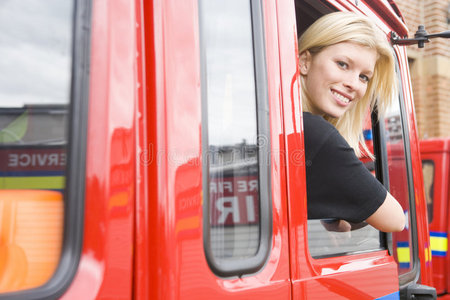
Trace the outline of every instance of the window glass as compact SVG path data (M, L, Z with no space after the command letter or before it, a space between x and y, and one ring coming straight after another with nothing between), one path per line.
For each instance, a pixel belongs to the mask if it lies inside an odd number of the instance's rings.
M245 261L256 256L261 246L262 231L261 222L262 217L261 194L264 193L267 199L267 186L261 187L261 176L260 163L261 141L266 144L267 140L258 136L259 130L258 125L256 81L255 74L255 58L252 22L252 7L250 1L234 0L208 0L200 2L200 21L202 33L202 50L205 57L203 64L204 114L207 124L203 129L207 134L204 138L207 142L206 152L207 158L207 176L205 184L207 222L205 235L207 255L220 272L221 267L230 266L230 262ZM247 267L243 264L236 269Z
M33 0L1 1L0 6L0 67L1 71L0 76L0 217L1 231L0 250L3 254L0 258L0 273L2 277L0 284L0 292L18 291L39 286L49 280L55 270L59 260L62 240L63 216L63 197L65 186L66 151L68 107L70 96L73 1L49 0L45 1Z
M385 133L388 161L389 183L389 191L402 206L406 217L406 224L405 229L401 232L393 234L394 256L398 263L399 271L399 275L406 273L412 270L413 264L411 227L410 229L411 218L409 192L408 173L405 144L404 130L402 120L400 104L400 96L398 100L394 101L387 111L385 117Z
M355 253L363 251L374 250L380 249L380 244L379 231L369 225L358 229L346 232L338 232L326 229L330 227L326 224L328 220L308 220L308 240L310 252L313 257L326 256L333 256L348 253Z
M433 220L433 212L434 190L434 183L435 165L433 161L429 160L426 160L422 161L422 167L424 183L424 188L426 199L427 205L428 221L430 224Z

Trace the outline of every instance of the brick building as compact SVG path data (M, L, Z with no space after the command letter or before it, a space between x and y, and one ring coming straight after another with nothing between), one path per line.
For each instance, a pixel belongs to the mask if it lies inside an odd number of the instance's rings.
M416 110L420 138L426 138L450 136L450 39L436 38L427 43L424 48L420 49L416 46L408 46L408 51ZM413 37L417 29L419 24L424 24L426 29L429 34L445 31L450 29L450 0L396 0L405 20L410 32L409 36Z

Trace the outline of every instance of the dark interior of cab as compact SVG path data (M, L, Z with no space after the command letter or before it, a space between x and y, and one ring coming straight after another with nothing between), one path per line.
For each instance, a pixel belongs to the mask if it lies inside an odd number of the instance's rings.
M296 19L297 25L297 35L299 36L316 20L322 16L329 13L336 11L336 9L330 4L325 1L311 0L295 0Z

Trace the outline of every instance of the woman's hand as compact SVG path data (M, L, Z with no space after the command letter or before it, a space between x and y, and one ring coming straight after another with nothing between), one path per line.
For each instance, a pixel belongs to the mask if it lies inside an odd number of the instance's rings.
M346 232L351 231L351 224L348 222L344 220L334 219L328 219L326 220L321 220L321 223L327 231L342 232Z
M368 223L364 222L358 223L354 223L343 220L333 219L328 219L326 220L321 220L321 224L323 225L325 229L329 231L340 232L346 232L356 230L364 227L368 225Z

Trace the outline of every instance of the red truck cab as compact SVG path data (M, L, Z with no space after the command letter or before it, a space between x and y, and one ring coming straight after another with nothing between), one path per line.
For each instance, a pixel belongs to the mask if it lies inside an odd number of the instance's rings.
M370 17L390 40L392 32L406 37L408 32L394 1L314 0L261 1L257 0L152 0L74 0L38 2L10 1L0 12L11 31L1 33L12 43L0 44L4 59L2 67L0 114L0 204L8 234L0 245L0 299L343 299L435 299L435 291L432 287L430 249L421 164L406 50L404 46L393 45L400 87L398 96L384 117L371 112L371 132L375 157L374 174L402 204L409 225L399 234L386 234L368 226L351 232L337 233L327 231L318 220L308 220L302 113L298 67L297 38L319 16L336 11L350 11ZM29 147L43 151L34 161L38 164L56 143L63 147L57 171L44 164L37 169L18 169L23 164L31 163ZM45 105L65 107L65 122L53 124L54 114L48 113L43 123L33 122L33 107ZM33 219L33 224L17 206L34 215L61 221L51 223ZM63 179L57 187L43 184L59 171ZM30 232L42 225L48 234L29 234L26 242L19 233ZM47 277L39 269L29 272L31 258L36 259ZM44 136L32 139L28 134L33 131ZM45 205L53 199L60 210ZM24 266L19 270L13 266L18 260ZM46 211L28 203L47 206ZM51 246L54 252L46 251L44 246Z

